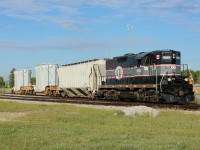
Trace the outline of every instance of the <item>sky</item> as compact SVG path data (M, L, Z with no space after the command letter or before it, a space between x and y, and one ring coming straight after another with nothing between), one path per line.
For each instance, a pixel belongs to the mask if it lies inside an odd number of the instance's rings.
M136 53L156 50L171 49L180 51L182 54L182 63L188 64L192 70L200 70L200 0L89 0L0 0L0 52L1 56L0 63L0 75L7 79L12 68L21 69L31 68L34 77L35 71L35 66L42 63L56 63L60 65L82 61L91 59L113 57L123 55L127 53ZM131 25L132 27L129 31L127 25Z

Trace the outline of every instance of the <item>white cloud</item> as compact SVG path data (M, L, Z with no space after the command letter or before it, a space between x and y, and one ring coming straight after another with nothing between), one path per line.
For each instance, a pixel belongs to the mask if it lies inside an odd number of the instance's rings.
M27 0L0 0L0 14L16 18L27 19L44 23L49 23L64 28L68 30L75 31L83 30L83 25L85 22L98 23L109 23L113 20L122 19L127 17L136 18L141 18L142 14L162 19L167 22L184 22L190 22L191 20L189 15L198 16L200 15L200 1L198 0L162 0L120 0L93 0L91 1L85 0ZM96 19L92 18L89 18L85 15L88 10L89 12L91 8L104 9L112 10L113 14L103 14ZM196 22L199 24L199 18L197 18L191 21Z
M30 0L12 0L6 1L8 0L4 0L0 2L0 7L5 8L5 10L9 11L13 13L20 14L37 14L45 12L49 11L47 10L49 9L45 6L49 6L48 5L44 3L40 3Z
M129 49L129 41L127 37L121 37L111 38L107 37L98 39L84 38L78 38L74 39L73 37L71 38L56 37L52 38L44 39L39 42L35 43L36 42L18 41L1 41L0 39L0 51L23 51L28 52L28 51L32 52L47 51L83 51L104 50L108 50L106 49L118 51L119 50L128 51ZM162 47L165 46L171 45L176 45L177 43L182 44L181 41L177 40L161 40L149 38L142 38L137 37L131 44L131 49L138 50L138 52L140 51L147 50L151 50L155 48L155 46L162 49L165 48L169 48L167 47Z
M195 0L189 0L191 1L183 0L161 0L163 1L157 0L139 0L141 1L136 1L135 4L136 8L141 10L142 8L144 11L148 11L152 12L157 11L161 11L162 14L162 11L168 11L181 12L198 13L199 13L200 9L199 5L200 3L199 1Z

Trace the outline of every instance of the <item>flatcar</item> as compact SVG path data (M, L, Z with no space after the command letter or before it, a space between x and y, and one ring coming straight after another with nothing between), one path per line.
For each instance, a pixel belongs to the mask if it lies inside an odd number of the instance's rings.
M55 96L59 95L58 84L58 77L57 70L59 66L58 64L40 64L35 67L36 71L36 84L34 87L31 83L31 70L29 69L16 70L14 73L15 76L14 77L15 82L14 87L12 90L12 93L18 94L35 95L44 95Z
M181 65L181 54L179 51L171 50L155 50L157 51L146 52L142 52L138 54L127 54L123 56L116 57L112 59L107 60L106 65L106 72L105 81L104 85L99 86L99 90L96 94L97 97L102 97L104 98L117 100L124 99L128 99L140 101L155 102L178 103L189 103L195 99L193 90L193 86L190 73L187 64Z
M11 91L14 94L33 94L34 88L31 84L31 73L32 73L30 69L17 69L19 70L15 70L14 73L14 85L15 85Z

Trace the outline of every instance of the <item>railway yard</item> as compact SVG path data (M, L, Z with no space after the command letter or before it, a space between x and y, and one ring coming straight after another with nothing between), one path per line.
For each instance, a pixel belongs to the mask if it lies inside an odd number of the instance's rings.
M199 85L193 86L193 81L187 64L180 65L180 52L172 50L158 50L149 52L143 52L136 54L127 54L109 59L96 59L59 66L58 64L40 64L36 66L36 85L31 84L31 75L32 71L30 69L14 70L14 85L8 94L0 94L0 139L3 144L0 144L0 149L105 149L190 149L199 149L200 133L200 103L199 98L200 89Z
M173 1L145 0L90 0L49 0L0 0L0 48L1 52L0 75L0 150L200 150L200 61L199 57L200 23L200 0L177 0Z

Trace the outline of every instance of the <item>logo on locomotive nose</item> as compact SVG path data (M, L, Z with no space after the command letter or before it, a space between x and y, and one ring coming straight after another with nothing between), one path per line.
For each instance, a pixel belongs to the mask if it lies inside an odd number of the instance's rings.
M117 79L119 80L123 78L123 76L124 72L122 67L120 66L118 66L115 71L116 80Z

